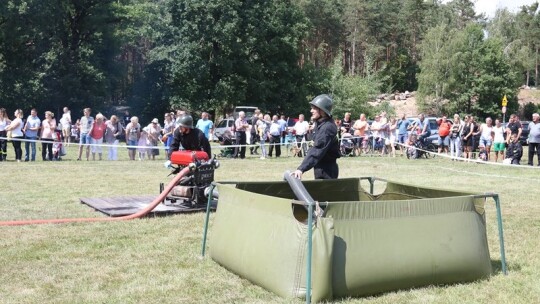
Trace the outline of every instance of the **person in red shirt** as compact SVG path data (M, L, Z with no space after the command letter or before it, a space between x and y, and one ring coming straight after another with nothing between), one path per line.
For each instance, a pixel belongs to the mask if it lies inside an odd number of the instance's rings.
M450 121L448 121L446 116L442 116L442 118L437 119L437 122L439 126L438 131L439 138L438 139L438 153L440 153L444 152L448 153L449 141L449 136L452 125Z
M97 151L99 156L99 160L102 160L102 148L103 140L106 129L106 125L104 116L100 113L96 115L96 119L91 128L89 134L91 138L91 147L92 159L95 160L95 155Z

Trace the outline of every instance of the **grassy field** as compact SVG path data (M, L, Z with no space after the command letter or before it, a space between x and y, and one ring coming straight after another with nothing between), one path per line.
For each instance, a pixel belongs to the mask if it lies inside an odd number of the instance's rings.
M227 271L208 258L202 259L200 255L204 214L198 213L111 223L82 223L9 227L0 227L0 303L300 303L304 301L285 300ZM367 298L338 299L335 303L540 303L540 183L540 170L457 162L439 158L428 160L408 160L403 158L358 157L340 159L340 177L374 176L420 185L478 192L495 192L500 194L503 211L507 259L509 268L508 277L497 272L489 279L471 283L398 291ZM159 183L168 181L168 171L162 167L163 156L157 161L128 161L126 151L120 151L121 161L75 161L74 147L70 147L68 155L62 162L0 163L0 220L87 217L104 217L80 202L78 198L128 195L157 194ZM280 180L285 170L295 168L301 159L287 158L261 160L249 157L244 160L223 160L216 174L216 180ZM494 201L489 201L486 209L488 236L492 262L496 265L500 260ZM210 230L208 246L212 247L212 235ZM310 171L304 178L313 178Z

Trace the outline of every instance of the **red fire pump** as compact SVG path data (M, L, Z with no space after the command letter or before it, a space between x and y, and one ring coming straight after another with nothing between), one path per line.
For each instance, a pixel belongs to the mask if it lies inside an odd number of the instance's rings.
M202 151L197 151L182 150L172 152L170 161L165 164L175 170L170 174L176 174L186 167L190 167L190 173L180 180L178 184L170 192L163 203L180 204L184 207L200 207L206 204L205 189L209 187L214 180L214 170L219 167L219 162L214 158L210 159L206 152ZM160 184L160 190L162 191L163 184Z
M179 150L181 151L176 151L172 152L170 159L171 164L178 165L184 167L188 166L190 163L194 163L198 162L207 161L209 160L209 157L207 153L203 151L199 151Z

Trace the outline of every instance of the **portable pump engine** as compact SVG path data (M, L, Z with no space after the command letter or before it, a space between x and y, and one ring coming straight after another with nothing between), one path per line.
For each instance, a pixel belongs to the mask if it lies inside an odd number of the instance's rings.
M211 184L214 180L214 170L219 167L219 163L213 156L210 160L206 152L202 151L197 151L181 150L172 152L170 160L165 163L166 167L175 169L170 174L176 174L186 167L190 167L190 173L179 181L179 182L171 191L163 203L168 201L172 204L178 203L186 207L199 207L206 204L205 191ZM160 184L161 192L164 184Z

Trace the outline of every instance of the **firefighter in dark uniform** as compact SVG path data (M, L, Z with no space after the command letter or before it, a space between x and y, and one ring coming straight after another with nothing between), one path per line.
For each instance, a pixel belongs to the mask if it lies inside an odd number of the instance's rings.
M311 106L312 121L314 121L313 137L314 145L309 149L305 158L296 171L290 173L300 180L304 172L314 168L314 175L316 179L337 179L339 174L339 170L336 159L340 157L339 142L337 136L337 127L332 118L331 112L333 101L330 96L324 94L316 97L310 102Z
M211 152L211 148L208 140L204 134L201 130L193 127L193 119L191 115L185 114L179 120L179 125L174 132L173 141L170 147L170 154L174 151L178 151L182 146L184 150L201 151L199 150L205 151L208 155L208 157L212 157Z

